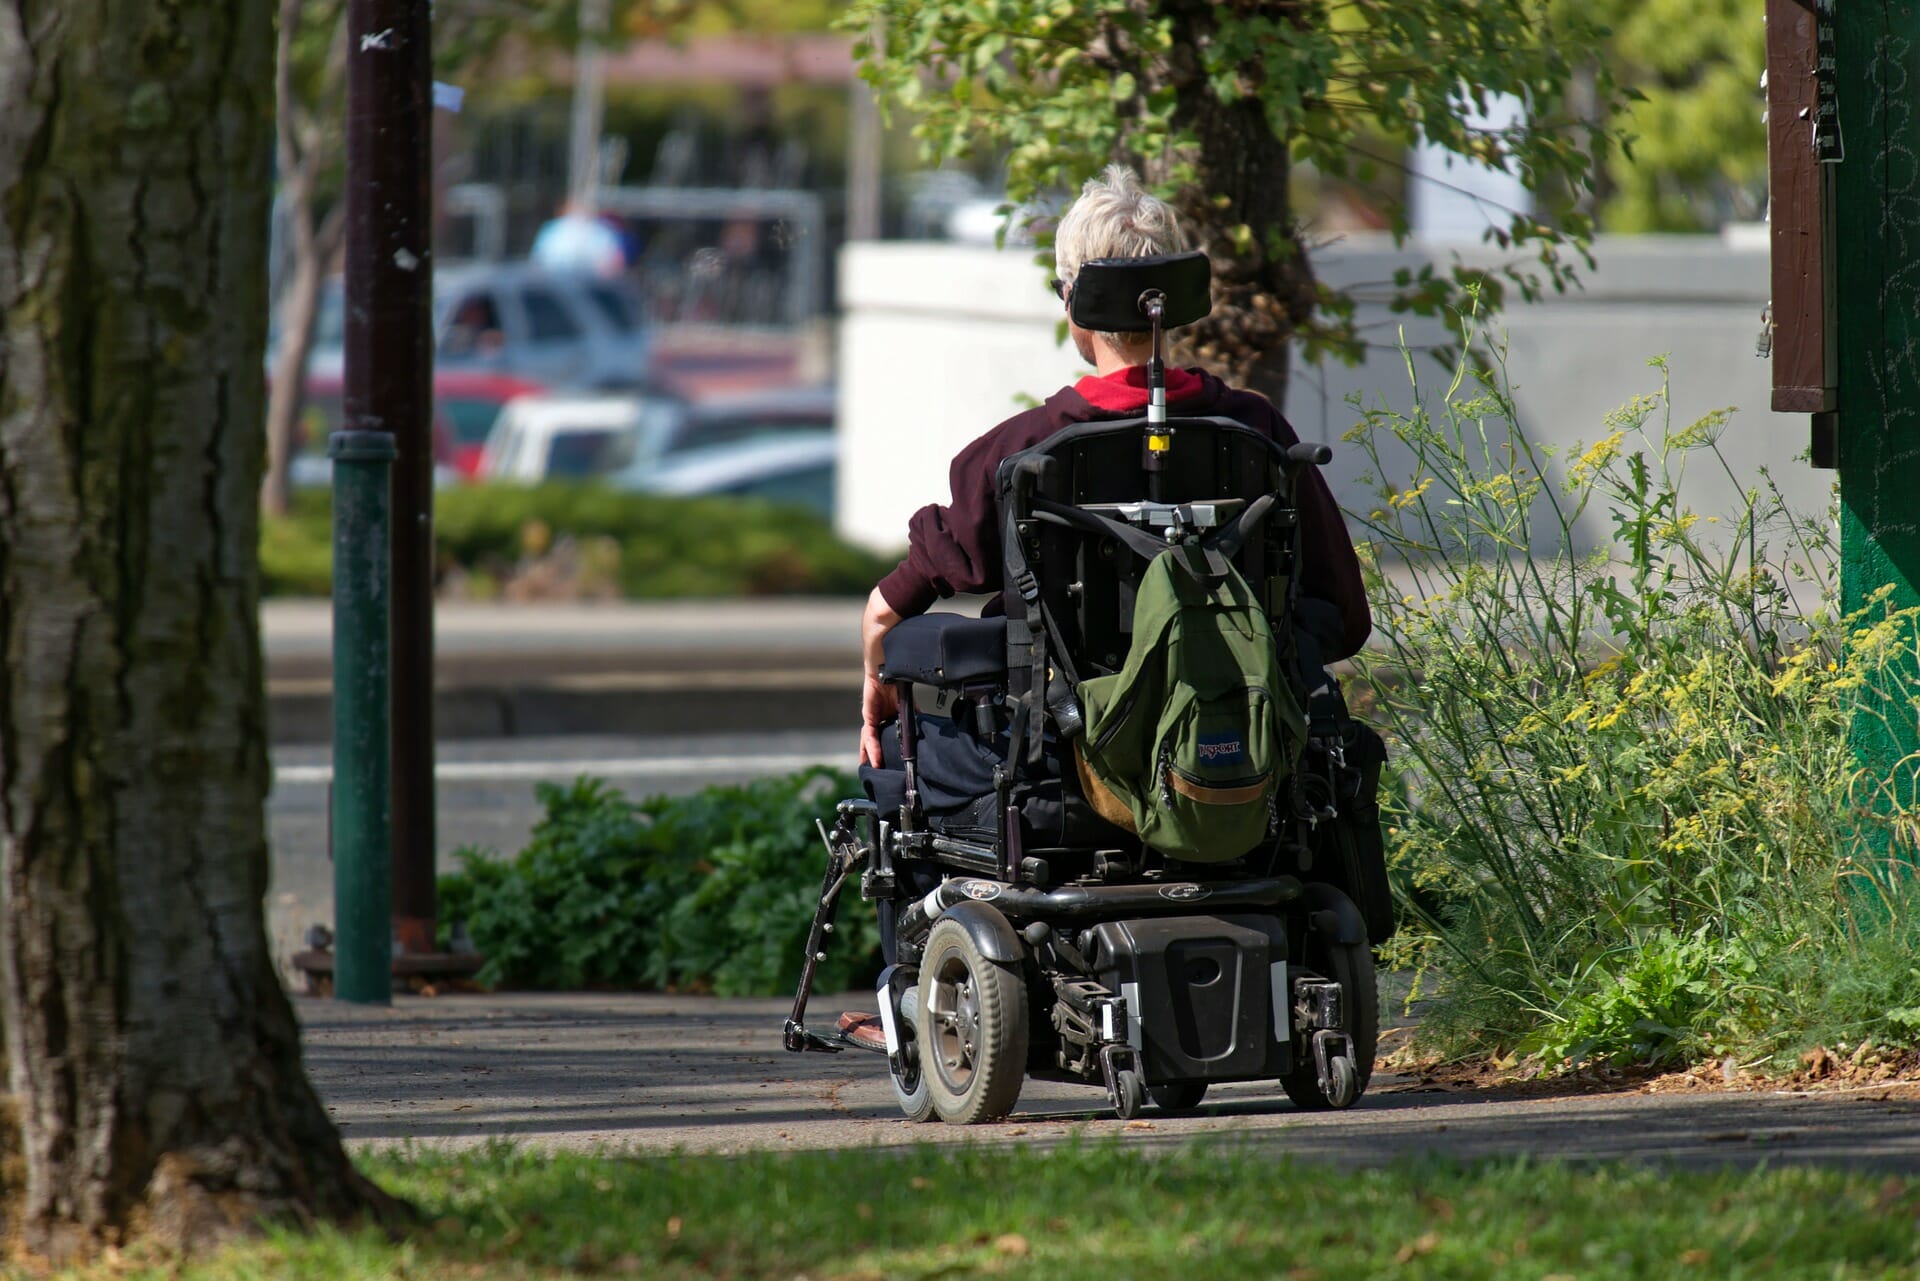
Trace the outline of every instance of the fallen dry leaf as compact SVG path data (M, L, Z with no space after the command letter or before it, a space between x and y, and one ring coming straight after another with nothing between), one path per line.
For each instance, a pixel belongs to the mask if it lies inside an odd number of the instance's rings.
M1395 1256L1396 1262L1403 1265L1418 1257L1422 1257L1433 1252L1438 1248L1441 1239L1437 1233L1425 1233L1414 1241L1402 1246Z
M665 1226L666 1235L671 1240L677 1240L681 1234L683 1226L683 1220L681 1216L675 1215L668 1219Z
M1016 1233L1009 1233L997 1237L994 1242L995 1249L1000 1253L1012 1257L1026 1257L1030 1252L1030 1243L1024 1236Z
M1679 1260L1682 1265L1689 1267L1703 1267L1710 1263L1712 1255L1710 1250L1702 1248L1691 1248L1681 1254Z

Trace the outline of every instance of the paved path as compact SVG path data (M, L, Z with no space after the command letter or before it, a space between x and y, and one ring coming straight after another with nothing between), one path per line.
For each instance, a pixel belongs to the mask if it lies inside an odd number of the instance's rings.
M1220 1087L1196 1116L1118 1121L1095 1089L1030 1082L1014 1117L1000 1125L969 1128L910 1124L898 1117L880 1060L870 1055L789 1055L779 1047L779 1027L788 1002L646 995L509 995L399 998L390 1010L301 998L308 1068L343 1133L355 1145L413 1140L460 1145L501 1137L552 1147L719 1151L877 1146L962 1141L1053 1143L1075 1136L1153 1147L1212 1137L1257 1144L1262 1151L1354 1164L1425 1152L1467 1158L1514 1153L1565 1159L1634 1158L1687 1164L1818 1162L1920 1172L1920 1101L1888 1098L1885 1091L1795 1097L1767 1094L1646 1095L1637 1093L1530 1099L1432 1091L1406 1079L1382 1076L1357 1109L1343 1114L1298 1113L1274 1087ZM829 997L814 1007L826 1014L842 1005Z

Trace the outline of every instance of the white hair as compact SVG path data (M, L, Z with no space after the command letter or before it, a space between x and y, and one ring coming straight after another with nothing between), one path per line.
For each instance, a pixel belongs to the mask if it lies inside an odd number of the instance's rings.
M1148 257L1182 252L1188 248L1188 238L1173 207L1145 190L1133 170L1123 164L1108 165L1099 178L1087 180L1081 195L1062 216L1055 230L1056 275L1063 285L1071 285L1083 263L1100 258ZM1098 335L1111 347L1123 351L1137 345L1138 337L1104 334Z

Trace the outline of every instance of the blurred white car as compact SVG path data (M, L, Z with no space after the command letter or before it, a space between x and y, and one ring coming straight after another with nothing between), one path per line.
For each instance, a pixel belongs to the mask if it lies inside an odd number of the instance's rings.
M798 431L672 454L646 470L630 469L609 479L617 486L641 491L682 496L733 496L808 507L830 520L833 512L837 445L831 431Z
M501 409L482 451L478 469L478 479L532 484L555 479L586 480L620 472L640 459L653 456L685 414L685 402L666 396L606 395L546 395L518 397Z
M662 393L605 395L553 394L518 397L503 407L481 455L478 477L533 484L548 479L607 478L617 489L655 490L654 473L678 467L684 458L710 463L727 457L780 457L755 453L751 447L761 443L831 438L836 402L831 388L802 388L763 392L693 403Z

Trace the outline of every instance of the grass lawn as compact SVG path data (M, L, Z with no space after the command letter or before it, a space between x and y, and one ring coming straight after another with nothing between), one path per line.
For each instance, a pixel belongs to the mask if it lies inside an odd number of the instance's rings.
M1430 1161L1348 1173L1214 1145L1154 1155L1108 1144L1042 1151L978 1149L630 1158L533 1154L503 1147L462 1155L425 1152L367 1157L369 1173L422 1208L423 1227L400 1245L371 1234L273 1237L192 1266L127 1257L78 1277L452 1279L594 1276L861 1279L983 1276L1114 1281L1174 1278L1553 1277L1911 1277L1920 1271L1920 1180L1802 1168L1691 1173L1624 1165L1578 1168L1515 1159L1465 1166Z

